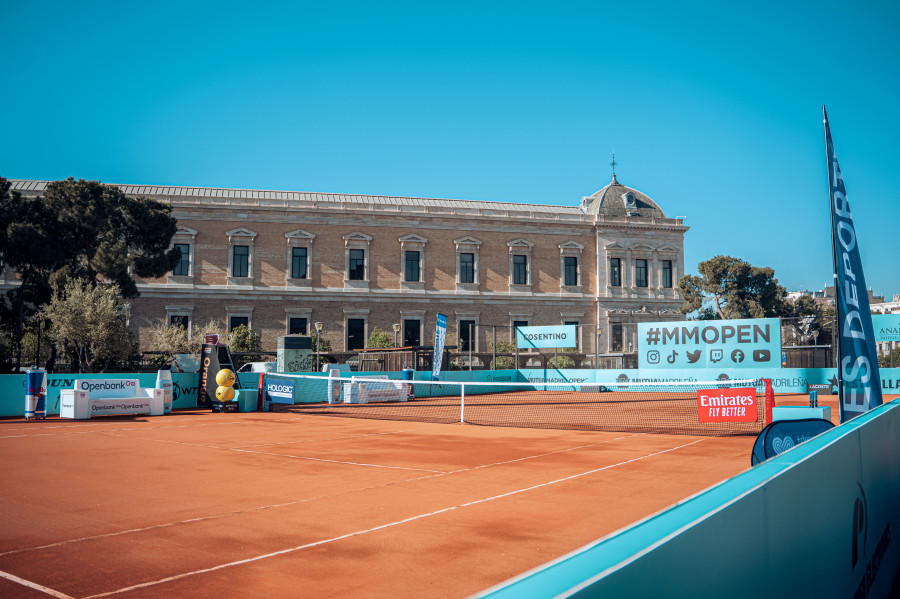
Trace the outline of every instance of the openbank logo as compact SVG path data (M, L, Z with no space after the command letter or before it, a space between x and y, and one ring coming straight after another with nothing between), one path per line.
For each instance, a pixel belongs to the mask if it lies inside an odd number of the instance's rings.
M81 389L90 392L101 390L123 390L136 387L136 382L132 380L125 380L123 381L101 381L97 382L87 381L82 381Z

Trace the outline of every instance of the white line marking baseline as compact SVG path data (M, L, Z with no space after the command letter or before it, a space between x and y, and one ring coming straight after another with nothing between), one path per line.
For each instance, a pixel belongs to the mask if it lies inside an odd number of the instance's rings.
M44 593L60 599L73 599L72 597L63 593L36 583L26 580L4 571L0 571L0 577L4 578L21 585Z
M90 596L83 599L97 599L178 580L185 578L254 562L295 552L402 525L414 521L489 502L572 480L674 451L704 441L699 439L678 446L573 475L497 495L468 502L377 526L306 544L194 571L172 576Z

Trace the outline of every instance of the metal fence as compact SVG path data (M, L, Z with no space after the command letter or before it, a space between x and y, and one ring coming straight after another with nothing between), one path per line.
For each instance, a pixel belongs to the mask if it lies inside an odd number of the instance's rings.
M449 345L442 356L442 370L473 370L523 368L637 369L641 341L637 333L638 322L614 322L602 327L591 324L576 324L578 347L543 350L519 350L514 343L513 325L470 324L466 330L448 330L456 336L457 346ZM790 368L825 368L836 366L832 348L832 327L821 327L822 323L808 318L798 319L781 319L782 366ZM432 349L429 345L412 347L339 352L323 352L319 354L322 362L349 364L353 370L373 372L401 370L407 368L425 372L432 369ZM161 352L145 352L124 362L106 365L104 370L108 372L154 372L166 362ZM236 369L248 362L275 360L276 352L261 351L257 352L233 352ZM52 370L57 373L78 373L80 367L65 355L59 354ZM0 346L0 372L12 372L15 366L15 356L8 346ZM22 372L33 365L23 355Z

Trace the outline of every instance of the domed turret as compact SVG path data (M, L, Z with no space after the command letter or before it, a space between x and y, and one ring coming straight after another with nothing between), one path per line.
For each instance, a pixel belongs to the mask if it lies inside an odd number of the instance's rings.
M607 216L617 216L621 217L634 216L648 218L666 218L665 214L655 202L642 192L619 183L614 173L611 183L595 193L582 199L582 209L585 213Z

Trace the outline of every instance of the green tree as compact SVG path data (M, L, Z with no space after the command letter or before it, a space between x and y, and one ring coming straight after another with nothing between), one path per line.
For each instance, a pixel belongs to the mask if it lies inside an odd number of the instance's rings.
M242 352L250 352L261 351L261 335L254 332L245 325L242 324L231 330L232 339L229 345L231 351Z
M150 347L152 351L161 353L151 358L150 362L158 368L168 363L174 363L174 355L179 354L189 354L198 353L200 345L197 335L193 340L188 338L187 330L179 324L165 325L164 321L160 321L152 327L150 334L153 339Z
M900 348L893 348L890 353L880 354L878 356L878 360L880 368L890 368L892 364L892 352L893 356L893 365L895 368L900 367Z
M495 360L492 360L491 365L491 370L502 370L515 368L515 360L514 356L500 356L498 355ZM496 345L496 351L493 342L489 345L492 352L500 353L515 354L516 350L516 344L511 341L498 341Z
M232 329L229 345L231 352L261 352L261 335L253 332L250 328L242 324ZM261 354L250 353L241 357L239 362L243 363L260 361L264 358Z
M72 279L67 282L64 288L56 290L50 303L41 309L40 316L50 321L52 336L60 348L72 347L81 372L105 371L112 362L129 358L136 350L136 344L127 324L130 304L124 303L116 286L103 285L93 286L83 281Z
M389 332L379 329L376 325L373 329L366 343L366 348L393 348L393 338Z
M782 308L782 341L784 345L811 345L821 337L823 344L830 344L831 323L826 321L826 310L812 296L802 295L793 300L785 299ZM833 321L833 308L830 315ZM827 330L827 340L825 334Z
M563 355L557 355L548 359L548 364L551 368L562 369L570 369L575 367L575 360L569 356ZM568 352L571 349L560 349L556 351Z
M204 324L193 328L194 333L191 339L197 344L195 352L199 352L201 346L205 340L205 335L212 334L227 338L226 328L223 322L214 318L212 318Z
M699 313L701 318L714 315L719 319L757 318L781 316L784 311L784 300L786 292L774 276L774 270L767 267L755 267L741 259L728 256L717 256L709 260L700 263L698 267L701 276L684 275L679 282L679 288L685 302L679 310L684 314Z
M6 264L19 274L21 285L8 294L9 299L0 308L3 323L15 322L16 364L20 366L22 331L26 321L51 300L53 289L65 289L69 279L80 279L95 285L102 283L116 284L124 297L136 297L138 292L132 273L140 277L158 277L175 267L180 253L169 245L177 227L169 205L144 197L128 198L119 188L91 181L69 179L50 183L41 197L27 198L14 191L6 179L0 178L0 253ZM46 367L51 368L56 354L52 351Z
M4 178L0 177L0 256L6 265L19 273L20 285L7 293L6 301L0 302L0 322L9 331L16 357L15 362L16 370L21 366L23 329L38 307L50 301L51 295L49 275L53 268L65 258L55 240L51 225L52 218L41 201L23 197L16 191L11 191L11 184Z
M129 198L117 187L92 181L70 179L48 183L40 201L52 220L49 226L55 236L55 242L66 258L57 268L68 276L83 279L95 285L101 281L118 285L124 298L138 297L139 293L129 268L139 277L161 277L178 263L180 255L179 250L169 247L177 226L169 205L145 197Z

